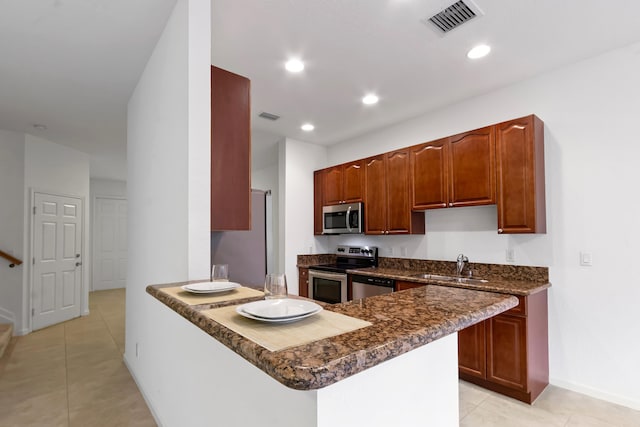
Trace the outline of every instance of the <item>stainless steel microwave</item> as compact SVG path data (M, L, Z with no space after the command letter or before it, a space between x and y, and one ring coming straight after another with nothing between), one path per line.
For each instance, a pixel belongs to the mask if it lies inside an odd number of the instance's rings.
M364 232L364 222L363 207L362 203L352 203L348 204L342 204L338 205L324 206L322 211L323 219L323 234L355 234Z

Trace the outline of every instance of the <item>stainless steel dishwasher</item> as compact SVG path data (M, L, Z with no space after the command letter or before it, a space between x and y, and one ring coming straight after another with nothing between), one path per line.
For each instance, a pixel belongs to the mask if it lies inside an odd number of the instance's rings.
M391 279L360 275L352 275L352 296L353 300L361 299L373 296L386 294L394 291L395 280Z

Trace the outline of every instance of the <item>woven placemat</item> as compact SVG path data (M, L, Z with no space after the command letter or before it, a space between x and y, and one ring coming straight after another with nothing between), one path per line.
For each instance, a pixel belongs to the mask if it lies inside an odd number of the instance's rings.
M259 298L264 296L264 292L246 287L240 287L227 292L223 292L210 294L195 294L184 291L179 285L178 287L162 288L158 290L163 292L189 305L196 305L214 303L250 298Z
M236 312L236 305L202 311L202 314L206 316L248 339L271 351L277 351L292 347L303 345L315 341L353 331L373 325L370 322L325 310L317 314L295 322L287 323L269 323L246 318Z

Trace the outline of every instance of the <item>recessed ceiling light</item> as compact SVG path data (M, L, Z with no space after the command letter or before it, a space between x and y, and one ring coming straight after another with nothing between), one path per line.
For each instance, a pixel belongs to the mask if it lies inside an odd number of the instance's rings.
M42 124L33 124L32 127L37 130L46 130L47 128L47 126Z
M290 60L286 62L285 67L289 72L293 72L295 73L300 72L305 69L304 68L304 64L301 60L297 59L290 59Z
M491 49L491 47L487 45L482 44L474 47L467 53L467 57L470 59L478 59L483 57L490 53Z
M363 104L368 105L376 104L379 100L378 96L377 96L374 94L369 94L365 96L362 99Z
M309 123L306 123L301 126L301 129L308 132L314 130L314 125Z

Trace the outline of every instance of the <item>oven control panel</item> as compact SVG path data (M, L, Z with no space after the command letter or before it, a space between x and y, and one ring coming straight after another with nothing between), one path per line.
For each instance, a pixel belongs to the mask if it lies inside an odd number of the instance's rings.
M336 248L336 253L338 256L347 257L370 258L376 259L378 255L378 248L371 246L351 246L341 245Z

